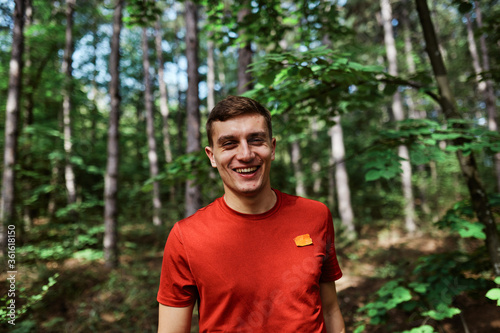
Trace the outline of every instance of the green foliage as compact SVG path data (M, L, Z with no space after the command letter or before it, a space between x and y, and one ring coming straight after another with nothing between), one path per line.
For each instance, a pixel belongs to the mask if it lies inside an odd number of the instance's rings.
M251 71L259 80L254 89L246 94L251 97L258 97L263 102L273 106L273 113L278 114L289 112L290 116L296 117L306 112L310 116L320 116L320 118L328 121L333 115L350 111L359 108L364 103L368 104L373 102L373 98L377 96L377 75L385 75L380 67L363 65L350 60L349 54L337 52L323 46L300 53L292 52L270 53L253 63ZM365 94L367 89L372 95L370 100Z
M376 293L377 297L376 301L369 303L359 310L361 311L365 311L370 318L370 324L375 325L383 323L386 315L388 311L395 308L401 303L409 301L412 297L409 289L401 285L402 280L400 279L390 281L381 287Z
M483 230L485 225L480 224L475 218L475 214L469 200L464 200L457 203L450 209L447 212L436 224L440 229L448 229L459 234L463 238L468 238L470 237L484 240L486 239L486 235ZM498 195L491 194L490 204L495 204L498 200Z
M410 274L404 269L395 270L396 276L380 288L372 301L359 309L369 320L369 325L379 325L385 323L391 311L397 309L407 312L417 313L422 319L429 318L440 321L460 313L460 309L454 306L454 299L459 295L485 289L489 285L489 280L483 276L490 269L485 248L481 247L477 251L470 253L456 251L427 255L419 258ZM440 228L455 232L463 238L486 239L482 228L474 218L474 212L468 201L462 201L455 204L436 225ZM485 296L500 303L500 289L494 287ZM426 332L432 328L428 324L406 332ZM498 206L499 200L498 195L492 195L490 202L491 206ZM359 328L365 328L367 323L359 322ZM496 283L500 282L497 277Z
M24 293L26 292L25 288L21 288L19 291L20 296L18 298L16 303L15 314L15 320L19 323L21 318L24 316L27 311L36 305L41 303L51 288L56 284L59 274L57 273L52 276L48 278L47 284L43 285L40 292L29 296L25 296ZM7 294L0 299L0 303L4 303L6 305L0 308L0 325L6 324L9 320L13 320L9 315L8 305L11 303L11 299L7 299ZM27 329L31 327L32 323L29 325L23 325L19 331L19 332L23 332L23 329ZM24 298L25 302L21 307L19 304L19 300Z
M465 292L474 292L485 288L488 284L488 280L484 278L473 278L467 277L471 272L476 274L482 272L485 267L484 263L486 259L485 253L469 254L458 252L451 252L420 257L411 272L400 271L399 275L382 286L376 293L374 300L359 309L369 320L368 325L380 325L386 323L391 311L396 309L418 315L424 322L426 317L439 321L451 317L461 312L453 303L455 297ZM419 327L425 333L429 328ZM367 324L358 323L362 326Z
M17 252L23 257L23 261L27 263L40 261L57 260L63 260L69 258L82 258L90 260L102 257L102 250L96 250L101 247L104 230L104 225L86 226L79 223L65 224L57 226L43 225L32 228L33 235L38 235L45 238L39 239L32 237L28 243L18 248Z
M422 326L414 328L410 330L406 330L400 333L432 333L436 332L432 326L428 325L422 325Z
M500 151L500 133L491 131L483 127L473 127L469 121L459 120L450 120L445 128L436 121L425 119L408 119L398 123L398 129L382 130L374 141L367 153L371 161L364 167L366 172L365 179L369 181L381 178L390 179L400 174L399 167L400 159L394 151L396 146L405 145L409 148L411 156L411 162L416 165L426 164L432 161L443 160L446 153L460 151L466 156L473 151L485 151L493 154ZM444 151L437 146L440 141L446 141L446 147ZM455 124L465 125L465 127L456 127Z
M485 296L490 299L496 301L497 301L497 306L500 306L500 288L496 287L498 288L493 288L488 291ZM500 277L498 277L495 279L495 283L498 285L500 285Z
M130 0L126 2L129 16L123 18L124 23L131 27L137 25L143 27L147 27L152 25L152 24L158 17L162 12L157 6L157 2L154 0Z
M394 151L390 150L374 150L366 153L369 161L362 166L366 171L365 177L366 181L371 181L376 180L382 178L391 179L402 173L400 163L403 159L398 156Z

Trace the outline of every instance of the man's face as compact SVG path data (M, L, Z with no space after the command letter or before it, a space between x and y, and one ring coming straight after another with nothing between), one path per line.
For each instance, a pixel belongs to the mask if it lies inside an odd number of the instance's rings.
M258 114L247 114L235 117L223 122L217 121L212 124L212 131L213 147L206 147L205 151L211 162L212 166L217 168L224 184L225 195L237 196L255 196L270 188L270 173L271 163L275 158L275 139L270 138L264 117Z

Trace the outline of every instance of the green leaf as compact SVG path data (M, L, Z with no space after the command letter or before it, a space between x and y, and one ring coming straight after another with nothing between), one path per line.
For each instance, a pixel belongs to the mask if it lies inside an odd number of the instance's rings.
M381 178L381 171L379 170L371 169L366 173L365 178L366 181L371 181L376 180L380 178Z
M492 300L496 300L497 302L497 306L500 306L500 288L493 288L488 291L485 296L490 299ZM500 280L500 278L498 278L494 281L499 280Z
M424 326L417 327L410 330L406 330L400 333L431 333L435 332L433 327L429 325L422 325Z
M485 226L478 223L462 222L461 227L458 231L461 237L464 238L473 237L479 239L486 239L486 235L483 231L484 227Z
M421 313L425 316L429 316L434 319L438 320L442 320L446 318L451 318L455 315L461 313L460 309L448 306L443 303L440 303L437 307L437 309L428 311Z
M412 288L413 288L414 291L418 293L425 294L430 284L426 283L413 282L408 285Z

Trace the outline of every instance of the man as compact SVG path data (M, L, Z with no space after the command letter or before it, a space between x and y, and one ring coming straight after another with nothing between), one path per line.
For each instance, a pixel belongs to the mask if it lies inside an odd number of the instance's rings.
M271 187L270 178L271 163L275 158L276 139L272 137L271 117L269 111L257 102L249 98L230 96L217 104L210 114L206 125L209 145L205 150L213 168L217 168L224 185L224 196L187 218L176 223L169 235L165 248L158 298L159 304L159 333L189 333L194 303L198 300L200 332L264 332L337 333L345 331L343 318L339 308L334 281L342 276L335 253L332 217L328 208L319 202L285 194Z

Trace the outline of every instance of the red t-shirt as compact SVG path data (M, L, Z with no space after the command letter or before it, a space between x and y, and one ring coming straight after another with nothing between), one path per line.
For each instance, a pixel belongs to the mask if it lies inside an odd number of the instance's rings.
M320 282L330 282L339 279L342 275L335 253L333 224L330 211L325 205L319 202L285 194L275 190L277 197L276 205L266 213L253 215L239 213L229 208L222 197L193 215L176 223L170 233L165 247L160 284L157 299L161 304L176 307L189 306L199 299L199 332L325 332L320 297Z

